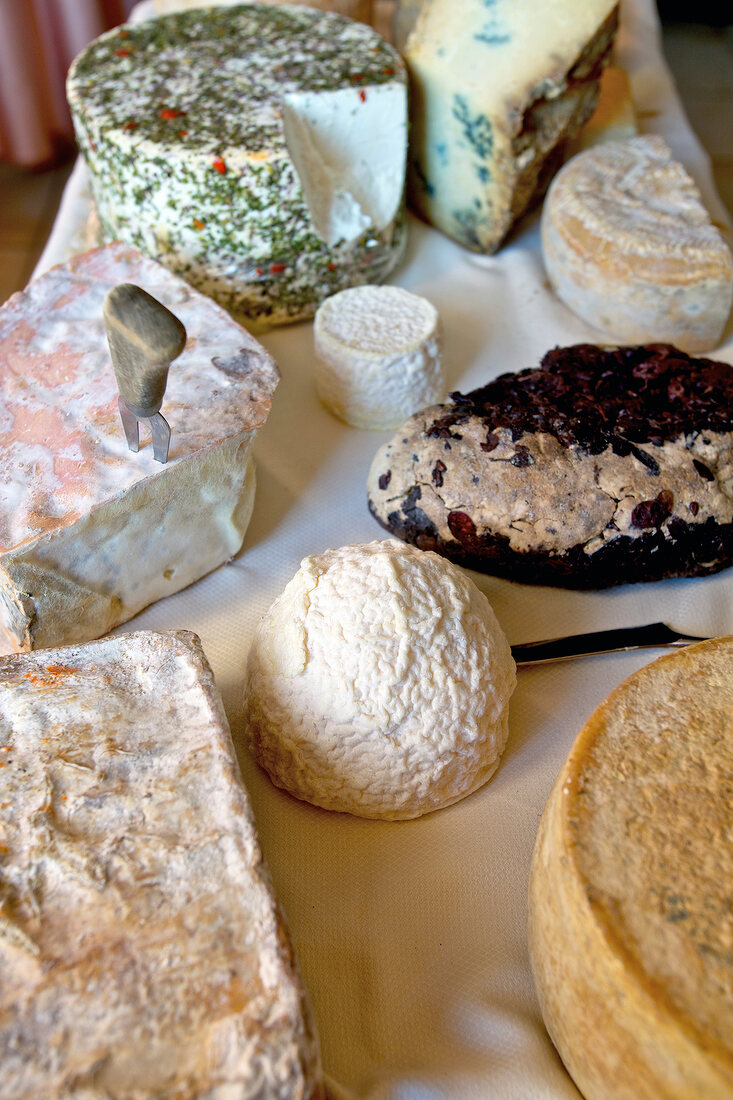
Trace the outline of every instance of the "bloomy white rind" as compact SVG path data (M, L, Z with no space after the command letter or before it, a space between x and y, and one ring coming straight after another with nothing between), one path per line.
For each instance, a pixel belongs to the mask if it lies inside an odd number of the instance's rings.
M346 423L359 428L379 430L397 426L415 411L440 400L444 395L441 330L438 312L426 299L395 286L377 287L369 286L349 289L327 299L318 309L313 326L316 356L315 379L318 395L325 406Z
M246 720L252 752L276 785L315 805L368 818L396 820L413 818L457 802L486 782L497 768L508 733L508 702L515 683L514 664L505 638L486 598L459 568L432 553L423 553L394 539L338 548L306 559L263 620L249 655L245 701Z
M541 222L543 257L547 274L556 293L577 315L619 343L635 344L668 342L693 355L712 350L719 342L733 302L733 258L719 230L712 224L695 184L660 136L644 136L598 145L572 158L554 179L544 203Z

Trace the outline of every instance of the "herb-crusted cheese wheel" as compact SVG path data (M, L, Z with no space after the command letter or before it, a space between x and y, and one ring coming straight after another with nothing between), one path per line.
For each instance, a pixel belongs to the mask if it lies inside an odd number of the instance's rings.
M690 353L702 353L718 345L733 302L733 258L719 230L712 223L693 181L660 136L642 136L596 146L572 158L553 180L542 211L542 245L546 271L557 294L577 315L619 343L669 342Z
M557 779L542 819L534 853L530 892L529 939L536 986L548 1031L585 1100L730 1100L733 1096L733 913L730 902L733 862L733 637L702 643L654 661L619 686L586 723Z
M309 317L323 297L353 284L381 281L399 260L405 240L403 197L406 148L406 76L400 56L369 26L305 7L254 4L190 10L115 29L88 46L71 66L67 90L80 148L87 162L104 235L134 244L228 307L274 324Z
M187 632L164 634L142 631L83 645L0 658L0 836L2 843L0 966L0 1037L3 1100L91 1100L95 1098L262 1100L324 1100L318 1048L304 991L268 877L219 693L197 637Z
M595 109L600 73L610 50L617 23L617 0L483 0L434 0L423 4L402 51L411 75L409 192L413 205L431 223L470 250L489 253L497 249L517 220L542 193L564 153L565 141L575 135Z
M315 376L318 393L324 405L345 422L358 428L381 429L395 427L415 411L440 399L444 393L439 317L436 308L424 298L394 286L349 288L327 299L317 310L314 325L314 339L317 358Z
M410 819L451 804L482 786L496 770L508 735L508 701L515 684L515 668L507 642L487 599L461 570L442 559L392 540L336 548L307 559L264 618L249 657L245 707L252 753L278 786L315 805L368 818Z

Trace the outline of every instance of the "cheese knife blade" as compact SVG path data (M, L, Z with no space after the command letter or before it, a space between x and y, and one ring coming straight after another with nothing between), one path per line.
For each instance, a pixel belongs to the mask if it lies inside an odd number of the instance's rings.
M676 631L663 622L631 627L624 627L533 642L516 644L510 648L517 665L529 665L555 662L580 657L645 648L683 646L707 639Z

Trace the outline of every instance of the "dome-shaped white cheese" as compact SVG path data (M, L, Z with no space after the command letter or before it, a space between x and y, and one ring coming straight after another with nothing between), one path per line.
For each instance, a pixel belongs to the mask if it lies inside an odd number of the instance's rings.
M393 539L328 550L320 556L308 557L263 620L249 656L245 709L252 751L276 785L315 805L368 818L409 819L454 803L483 785L496 770L508 734L508 701L515 684L515 668L507 641L486 597L458 567L431 552L424 552Z

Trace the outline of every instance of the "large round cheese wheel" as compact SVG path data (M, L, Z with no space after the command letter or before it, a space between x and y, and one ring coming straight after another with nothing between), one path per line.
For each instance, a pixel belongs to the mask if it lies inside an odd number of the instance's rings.
M304 6L244 4L187 10L115 29L89 45L71 65L67 88L78 144L88 166L104 239L122 239L155 258L227 307L274 324L309 317L322 299L350 285L380 282L401 258L405 237L403 197L407 138L406 73L399 55L370 26Z
M652 662L617 688L587 722L557 780L543 816L535 850L531 877L529 935L535 981L546 1026L569 1072L587 1100L731 1100L733 1090L733 636L699 644Z

